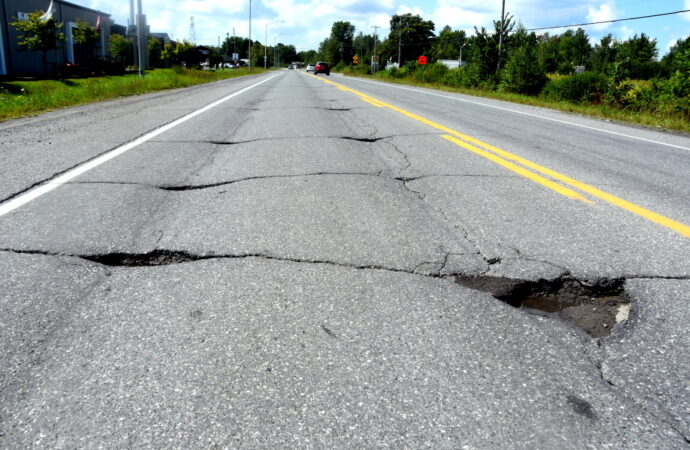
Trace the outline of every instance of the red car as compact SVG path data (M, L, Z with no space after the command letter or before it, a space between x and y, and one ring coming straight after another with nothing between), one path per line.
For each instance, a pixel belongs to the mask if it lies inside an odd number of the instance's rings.
M329 76L330 76L330 68L327 62L317 62L315 67L314 70L314 74L324 73Z

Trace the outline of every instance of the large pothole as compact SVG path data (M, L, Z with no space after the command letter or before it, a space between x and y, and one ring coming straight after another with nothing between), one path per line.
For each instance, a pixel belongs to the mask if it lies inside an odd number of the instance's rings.
M496 298L514 307L524 309L531 313L559 318L574 324L594 338L608 336L618 322L627 319L631 304L625 292L625 279L605 279L592 282L579 280L566 276L553 280L529 281L525 280L486 276L473 277L467 276L455 276L455 282L466 287L490 293Z

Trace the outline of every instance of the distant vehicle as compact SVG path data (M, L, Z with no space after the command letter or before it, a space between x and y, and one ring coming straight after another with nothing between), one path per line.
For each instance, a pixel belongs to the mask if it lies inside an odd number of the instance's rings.
M315 68L315 65L313 64L308 64L306 68L306 72L314 72Z
M317 62L314 69L314 74L324 73L329 76L330 76L330 66L325 62Z

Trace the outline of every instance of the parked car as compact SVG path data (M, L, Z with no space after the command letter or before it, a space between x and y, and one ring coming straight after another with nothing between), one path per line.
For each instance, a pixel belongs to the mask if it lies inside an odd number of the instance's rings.
M317 62L314 69L314 74L324 73L329 76L330 76L330 67L328 63L324 62Z
M315 68L315 65L313 64L308 64L306 68L306 72L314 72Z

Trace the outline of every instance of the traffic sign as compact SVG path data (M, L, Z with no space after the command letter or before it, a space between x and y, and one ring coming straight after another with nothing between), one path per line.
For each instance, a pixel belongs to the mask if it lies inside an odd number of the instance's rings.
M359 59L357 55L354 55L352 59L352 63L353 65L357 65Z
M427 64L427 57L425 56L419 56L418 60L418 64L422 65Z

